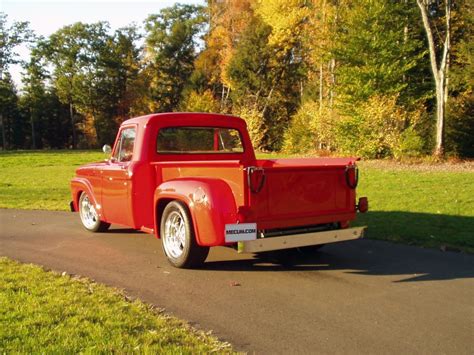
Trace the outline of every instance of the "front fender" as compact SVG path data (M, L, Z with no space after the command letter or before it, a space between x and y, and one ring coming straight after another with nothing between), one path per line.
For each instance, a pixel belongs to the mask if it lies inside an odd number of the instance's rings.
M196 239L198 244L204 246L214 246L225 245L225 224L230 223L236 223L237 219L237 208L234 196L230 187L224 180L211 178L180 178L167 181L158 186L154 193L155 219L155 230L159 238L161 215L163 202L171 200L178 200L186 204L189 209L192 218Z
M102 217L101 209L100 205L93 192L92 186L88 180L84 178L76 177L71 180L71 192L73 205L75 211L79 211L79 200L81 192L86 192L94 205L100 217Z

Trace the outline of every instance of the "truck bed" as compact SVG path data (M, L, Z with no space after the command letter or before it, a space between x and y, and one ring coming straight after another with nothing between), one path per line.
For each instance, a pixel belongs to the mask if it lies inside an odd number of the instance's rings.
M250 194L250 207L260 228L269 229L339 222L346 222L355 218L355 190L347 185L345 173L346 167L355 163L356 158L314 158L310 159L292 159L258 160L257 166L264 169L265 181L261 192Z

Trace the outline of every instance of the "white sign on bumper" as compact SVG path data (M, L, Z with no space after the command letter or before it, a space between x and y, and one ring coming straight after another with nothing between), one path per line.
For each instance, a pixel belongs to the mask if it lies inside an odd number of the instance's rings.
M257 236L257 227L256 223L244 223L240 224L225 224L225 242L228 243L241 241L245 241L256 240Z

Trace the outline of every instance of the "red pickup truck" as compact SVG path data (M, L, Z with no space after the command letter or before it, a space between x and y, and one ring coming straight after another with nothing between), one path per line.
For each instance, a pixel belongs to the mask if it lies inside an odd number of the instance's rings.
M357 211L364 212L368 209L367 198L363 197L356 202L356 188L358 180L357 158L329 158L257 160L243 119L229 115L194 113L164 113L144 116L127 120L121 125L113 149L104 145L104 151L111 153L110 158L103 162L89 164L79 167L71 183L72 198L71 211L78 211L84 227L93 232L104 232L112 223L134 228L161 238L164 253L172 265L183 268L196 267L204 262L211 246L231 246L242 252L256 253L268 251L299 248L361 238L364 228L349 228L349 222L355 219Z

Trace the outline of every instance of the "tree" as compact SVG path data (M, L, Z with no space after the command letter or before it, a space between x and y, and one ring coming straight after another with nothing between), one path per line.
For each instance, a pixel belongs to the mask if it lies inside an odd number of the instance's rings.
M113 65L108 65L109 69L109 75L116 79L117 87L117 95L119 99L117 103L117 111L116 120L122 121L131 116L136 116L147 112L143 103L143 99L146 95L147 90L146 83L142 79L143 62L142 53L143 48L138 46L136 43L142 39L142 35L138 33L138 29L134 26L127 27L118 29L113 36L113 40L108 42L112 46L110 61Z
M15 22L9 27L7 27L7 15L0 11L0 81L2 81L2 85L9 85L10 77L6 78L6 83L3 82L5 73L7 72L10 65L19 63L18 55L15 51L15 48L21 44L28 41L32 37L32 32L29 30L27 22ZM2 128L2 139L3 149L7 149L6 124L4 121L3 114L0 112L0 124ZM8 96L4 100L9 101ZM7 90L3 92L10 92Z
M149 64L147 69L151 77L151 97L153 101L152 109L162 112L169 111L176 109L182 97L183 91L190 80L191 75L194 69L194 61L197 55L196 37L200 32L205 21L202 11L202 7L198 6L177 4L172 7L162 9L159 14L149 16L145 21L146 37L146 54Z
M29 26L28 22L15 22L9 27L7 27L7 15L0 11L0 79L2 79L4 74L8 69L10 65L19 63L18 55L15 51L15 48L21 44L30 40L32 36L32 33L28 26Z
M4 149L9 148L16 148L21 147L24 138L23 131L22 117L20 116L18 108L18 99L16 90L10 74L7 71L3 76L2 80L0 80L0 115L2 118L2 145Z
M46 54L48 59L54 66L52 78L56 91L61 102L68 105L69 109L69 116L72 135L72 140L71 145L74 150L77 145L77 132L75 110L75 83L81 71L84 57L84 52L88 46L87 39L87 25L80 23L76 23L72 25L66 26L52 34L49 38Z
M472 1L464 0L458 0L453 6L451 17L452 18L451 35L451 49L449 57L449 93L448 104L446 110L446 153L469 157L474 157L474 41L471 40L474 36L474 5Z
M351 114L360 104L365 102L374 95L398 95L400 104L409 105L417 100L411 89L411 80L416 77L416 72L422 63L421 59L423 55L422 44L416 39L416 30L406 33L405 24L405 19L413 16L411 8L403 3L389 2L382 0L355 0L349 6L342 9L340 15L340 23L333 52L338 64L336 71L338 104L346 114ZM425 92L418 92L418 97L424 96Z
M433 0L416 0L421 14L423 24L426 34L430 56L431 67L436 90L436 141L434 153L437 156L442 156L444 153L444 135L446 103L448 96L448 88L447 77L449 69L449 63L448 65L451 43L451 39L450 35L451 27L451 9L452 5L451 0L444 0L444 36L436 36L433 34L434 28L433 19L430 18L432 14L438 15L442 11L438 6L438 2ZM437 32L440 33L439 29L437 27Z
M26 107L25 114L29 116L31 131L31 148L36 149L42 146L40 140L37 140L38 132L37 128L44 115L46 98L46 87L45 82L48 76L45 70L46 63L44 62L43 49L45 43L43 39L37 39L36 46L31 49L29 62L24 64L24 69L25 71L22 80L24 85L23 90L24 93L21 98L22 107Z
M247 119L255 147L266 150L277 150L281 148L284 132L289 124L291 116L295 111L299 103L299 84L301 77L299 58L294 56L294 52L276 45L269 44L269 37L273 29L258 16L254 16L241 36L234 55L229 63L227 75L230 80L230 86L232 90L231 98L234 106L233 111Z
M92 24L77 23L63 28L49 37L47 55L53 65L52 80L61 101L68 105L71 127L73 131L72 144L74 148L78 143L84 146L93 146L97 144L110 143L113 138L118 125L132 114L143 113L144 109L137 106L136 101L142 102L140 95L146 92L139 78L142 63L140 55L140 48L135 44L141 37L134 26L119 29L111 35L109 25L106 21ZM77 128L81 129L84 139L77 135Z

